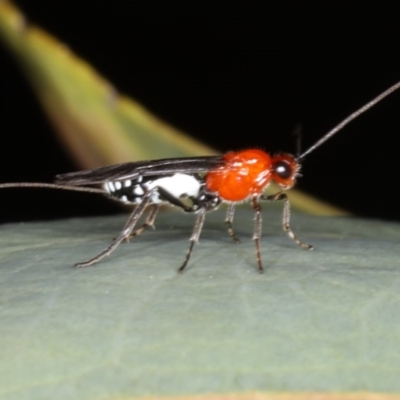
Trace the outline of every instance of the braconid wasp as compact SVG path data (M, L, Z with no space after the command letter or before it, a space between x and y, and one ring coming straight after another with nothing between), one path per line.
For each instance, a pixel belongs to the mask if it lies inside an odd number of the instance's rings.
M235 243L239 242L233 228L235 205L244 201L250 201L255 213L255 225L253 238L255 242L258 268L259 272L264 272L260 251L260 243L262 220L260 201L283 201L283 229L294 242L304 249L313 250L312 246L299 240L290 228L290 203L286 191L293 187L299 174L300 166L303 159L341 130L349 123L378 103L400 87L398 82L350 115L327 133L313 145L297 157L286 153L271 155L259 149L249 149L241 151L232 151L220 156L213 156L178 158L134 162L108 166L96 169L57 175L54 183L43 183L25 182L0 184L0 189L21 187L58 189L102 194L125 204L133 205L134 209L122 230L106 249L91 259L75 264L77 268L93 265L112 253L120 243L140 234L147 228L152 227L162 204L173 205L188 213L196 213L197 217L190 240L190 245L183 263L178 271L183 272L189 261L195 244L199 239L206 213L214 210L222 203L228 204L225 222L230 236ZM280 189L276 194L268 195L263 192L271 182L277 183ZM137 222L148 208L149 212L144 222L140 227L135 229ZM91 187L102 184L102 188Z

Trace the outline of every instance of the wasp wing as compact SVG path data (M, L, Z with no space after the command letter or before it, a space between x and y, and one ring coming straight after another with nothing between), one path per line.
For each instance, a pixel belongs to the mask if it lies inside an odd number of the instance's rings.
M113 165L90 170L74 172L65 174L57 175L55 181L56 184L65 185L79 186L99 184L109 181L115 181L132 180L142 176L150 176L155 175L159 176L177 173L192 174L204 174L215 168L223 165L223 160L222 156L203 156L199 157L175 158L133 162Z

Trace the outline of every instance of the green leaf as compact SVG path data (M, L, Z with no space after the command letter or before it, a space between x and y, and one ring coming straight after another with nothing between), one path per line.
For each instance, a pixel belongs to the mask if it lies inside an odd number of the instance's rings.
M0 226L0 396L9 399L119 399L131 396L245 393L256 390L260 392L396 392L400 390L400 303L399 298L400 276L400 225L349 218L312 217L294 213L291 226L301 239L314 245L315 251L305 251L297 247L281 230L281 207L265 206L262 245L265 274L257 273L252 231L254 213L248 208L239 208L235 220L236 231L243 243L234 245L226 233L223 210L208 214L200 242L196 247L187 271L182 276L176 272L186 253L194 216L172 212L160 213L156 230L147 232L130 243L124 243L109 257L93 267L79 270L71 268L74 263L91 257L103 249L124 225L125 217L102 218L8 225Z

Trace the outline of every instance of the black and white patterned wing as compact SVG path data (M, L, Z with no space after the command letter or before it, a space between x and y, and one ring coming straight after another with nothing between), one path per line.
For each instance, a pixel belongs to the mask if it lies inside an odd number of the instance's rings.
M166 176L177 173L188 174L204 174L217 167L223 165L223 161L222 156L204 156L202 157L195 157L179 158L132 162L103 167L96 169L69 173L56 176L55 183L62 185L82 186L100 184L110 181L118 181L135 180L140 177L162 176Z

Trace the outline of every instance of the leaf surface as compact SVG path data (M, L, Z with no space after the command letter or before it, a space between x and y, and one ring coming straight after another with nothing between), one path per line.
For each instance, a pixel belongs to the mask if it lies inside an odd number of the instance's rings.
M147 232L132 242L123 244L107 259L92 267L79 270L70 267L73 263L87 259L103 249L124 225L125 217L78 219L40 223L4 225L0 227L0 395L8 399L90 399L153 395L159 396L259 392L396 392L400 390L400 300L400 225L352 218L312 217L294 213L291 225L299 237L315 246L314 252L301 250L281 232L281 208L265 207L262 253L266 274L258 275L252 239L253 211L244 207L239 209L235 219L236 230L243 243L234 245L225 231L223 210L208 214L202 236L186 272L180 276L176 271L185 256L194 216L173 212L161 213L157 221L157 230Z

